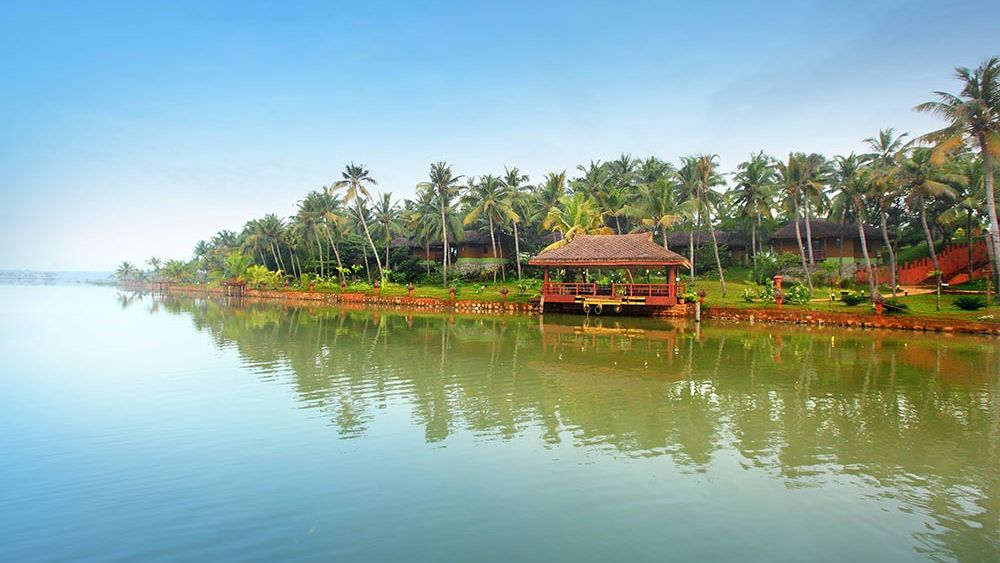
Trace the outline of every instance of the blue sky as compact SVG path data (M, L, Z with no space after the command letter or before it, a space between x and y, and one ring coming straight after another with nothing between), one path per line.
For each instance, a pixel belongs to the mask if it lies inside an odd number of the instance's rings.
M223 228L238 230L247 219L271 212L290 215L303 195L336 179L347 161L366 163L384 190L406 198L434 160L447 160L462 174L497 173L515 164L534 177L623 153L675 160L683 154L718 153L727 171L756 149L782 156L793 150L838 154L862 149L861 140L885 126L920 134L938 125L934 118L910 110L937 89L954 90L953 67L975 65L1000 50L1000 22L992 2L686 2L614 3L276 2L11 2L0 5L0 191L0 268L108 270L123 259L188 257L195 242Z

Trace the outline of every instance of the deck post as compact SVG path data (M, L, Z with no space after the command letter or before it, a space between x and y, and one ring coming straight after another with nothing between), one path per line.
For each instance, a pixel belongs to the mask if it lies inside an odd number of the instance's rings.
M545 266L543 277L544 275L543 284L547 285L549 282L549 268Z

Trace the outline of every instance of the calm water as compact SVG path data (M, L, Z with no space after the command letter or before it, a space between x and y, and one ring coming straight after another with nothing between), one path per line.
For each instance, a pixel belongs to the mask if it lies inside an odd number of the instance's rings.
M254 305L230 306L211 300L120 296L113 288L0 287L0 561L651 561L674 560L823 561L1000 560L1000 357L997 339L725 325L690 325L610 318L585 326L581 317L470 317Z

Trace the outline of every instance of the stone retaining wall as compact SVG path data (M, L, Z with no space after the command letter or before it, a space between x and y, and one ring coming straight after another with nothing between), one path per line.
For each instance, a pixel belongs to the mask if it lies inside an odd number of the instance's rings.
M277 301L294 304L317 304L321 303L332 304L348 304L440 310L450 310L467 312L514 313L530 313L537 312L537 307L530 303L492 302L473 300L460 300L450 301L425 297L386 296L356 293L340 293L275 290L260 290L246 289L242 297L254 301ZM201 294L225 296L224 291L220 288L192 286L170 286L166 292L192 295Z
M751 322L763 322L854 327L959 333L1000 335L1000 323L975 322L956 319L934 319L896 315L883 315L810 311L787 309L730 308L709 306L702 314L705 319Z

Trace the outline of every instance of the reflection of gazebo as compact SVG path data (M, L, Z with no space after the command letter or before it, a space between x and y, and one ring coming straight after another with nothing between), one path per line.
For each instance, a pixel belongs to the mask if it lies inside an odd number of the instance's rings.
M676 280L677 266L688 267L688 261L683 257L654 243L649 234L611 235L581 235L576 236L566 244L533 257L528 264L544 268L544 282L542 290L542 307L550 306L573 309L578 305L584 311L600 314L608 305L618 312L625 310L640 311L646 309L676 306L680 287ZM614 283L603 285L591 282L585 277L582 282L550 282L550 268L565 269L606 269L625 270L629 283ZM633 269L663 269L668 283L634 283Z

